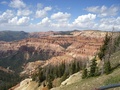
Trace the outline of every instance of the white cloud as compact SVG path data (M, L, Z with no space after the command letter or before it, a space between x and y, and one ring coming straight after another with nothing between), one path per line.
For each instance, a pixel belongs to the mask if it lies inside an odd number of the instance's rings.
M71 28L76 29L86 29L101 30L108 30L108 31L112 30L113 26L115 29L115 30L120 31L120 17L114 18L103 18L99 20L96 21L96 15L94 14L88 14L86 15L82 15L80 16L76 19L75 20L71 25Z
M14 17L11 19L9 19L8 23L15 25L17 24L18 18L19 17Z
M0 14L0 29L8 29L17 30L15 29L24 30L33 30L37 31L42 30L63 30L86 29L95 29L106 30L110 30L114 27L116 28L114 29L120 30L120 17L115 16L117 17L116 18L110 17L109 18L106 16L113 16L118 14L119 8L115 6L108 7L104 6L100 6L90 7L86 8L87 11L93 13L89 13L85 15L78 15L78 17L73 20L72 20L71 15L73 15L67 12L58 12L61 10L58 10L55 8L52 10L52 7L45 7L40 3L38 3L34 10L32 8L28 6L27 8L26 4L22 1L24 0L11 0L9 6L13 7L12 10L7 10L4 12L1 11ZM49 12L51 10L54 12L58 11L56 12L58 13L52 13L51 16L47 16ZM35 23L39 20L39 17L41 21L39 23ZM100 17L105 17L103 18L97 18L97 16ZM7 2L3 2L3 4L5 3ZM34 11L31 11L31 9L32 9ZM67 9L69 9L68 7ZM37 21L35 21L36 19Z
M96 6L88 7L85 9L89 12L90 12L98 14L98 17L113 16L117 15L117 14L119 10L119 7L115 6L112 5L111 7L107 7L103 5L104 6L99 7L101 6Z
M56 30L59 30L65 28L63 29L67 28L68 29L69 24L70 26L69 22L71 14L70 14L66 12L65 13L61 12L58 12L51 15L51 25L50 26Z
M18 10L17 13L18 16L27 16L33 13L31 12L33 11L31 11L27 9L22 9L24 10Z
M18 17L13 17L15 18L10 19L8 23L12 25L24 25L24 26L28 25L30 18L28 17L23 17L18 19Z
M41 18L46 16L47 15L46 11L41 10L37 10L36 13L36 18Z
M30 19L29 17L23 17L19 19L17 23L19 25L27 25Z
M45 7L44 9L45 11L49 11L53 8L51 7Z
M78 18L74 20L76 21L73 23L80 23L78 22L82 23L90 21L96 19L96 15L94 14L92 14L88 13L90 14L78 16Z
M26 4L21 0L12 0L9 5L10 7L15 8L19 8L17 9L24 8L26 7Z
M76 18L75 21L72 23L74 24L82 26L83 25L86 23L88 23L96 19L96 15L94 14L92 14L88 13L90 14L78 16L77 20Z
M120 17L116 17L118 18L104 18L100 20L101 23L106 24L110 24L119 25L120 23Z
M104 18L100 20L100 23L98 27L102 30L106 29L107 30L112 30L113 26L116 30L119 30L120 32L120 17L116 17L118 18Z
M116 30L120 30L119 24L120 22L120 17L114 18L104 18L98 21L99 22L95 22L96 20L95 18L91 19L88 19L88 21L85 20L84 22L72 23L76 21L74 21L71 23L66 22L60 23L61 22L57 23L56 23L49 18L47 17L41 20L41 22L37 24L29 24L29 19L31 18L27 17L23 17L21 18L15 17L9 20L9 28L12 28L12 30L17 30L15 29L22 30L37 31L41 31L46 30L44 31L53 30L72 30L76 29L81 30L87 29L100 30L112 30L113 26L115 29ZM88 14L86 15L82 15L78 17L82 17L81 16L83 17L84 16L86 17L90 15ZM0 26L3 30L3 28L7 29L6 25L3 27ZM74 19L76 20L79 18ZM93 15L94 17L94 14Z
M51 21L49 25L51 26L48 26L52 28L50 29L57 30L65 30L80 29L87 29L85 28L89 29L92 29L96 27L96 23L93 21L96 19L96 15L94 14L92 14L82 15L77 18L71 23L69 22L70 14L66 13L65 13L60 12L56 13L52 15L51 16Z
M3 15L0 15L0 23L8 23L8 20L12 18L14 16L14 12L11 10L6 10L6 11L1 14Z
M56 13L55 12L52 16L51 14L51 19L61 22L68 21L69 17L70 19L71 14L64 12L66 13L60 12Z
M77 16L79 17L77 18L72 22L71 27L71 28L78 29L94 29L96 27L95 18L96 20L96 15L94 14L90 14L90 13L86 15Z
M40 23L38 23L38 25L49 26L50 26L51 21L47 16L45 19L44 17Z
M45 8L41 10L37 10L36 13L36 18L42 18L47 16L47 12L53 9L51 8L53 7L45 7Z

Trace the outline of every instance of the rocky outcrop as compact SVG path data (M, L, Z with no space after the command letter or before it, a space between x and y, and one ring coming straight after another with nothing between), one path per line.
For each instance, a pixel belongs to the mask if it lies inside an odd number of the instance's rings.
M35 73L39 68L39 67L44 65L45 63L45 61L34 61L36 62L31 62L27 63L23 68L25 69L21 72L21 75L29 75L29 76Z
M74 35L72 36L81 36L88 37L101 38L105 37L105 36L107 32L102 31L104 32L97 30L86 30L82 31L75 31L70 33Z
M58 33L59 32L49 31L47 32L37 32L29 33L29 36L28 37L38 38L48 36L50 36Z
M24 80L20 82L21 83L9 89L10 90L42 90L42 87L38 87L38 83L34 81L31 80L33 79L28 78Z
M71 84L79 81L82 80L81 75L82 77L82 73L80 72L78 72L72 75L60 84L62 85L60 86L63 86Z

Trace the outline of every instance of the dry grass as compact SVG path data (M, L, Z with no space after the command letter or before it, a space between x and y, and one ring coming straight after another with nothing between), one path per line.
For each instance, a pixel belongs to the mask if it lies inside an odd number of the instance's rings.
M119 51L115 53L111 56L110 60L111 64L112 67L118 66L116 65L120 65L120 51Z
M103 83L112 77L115 77L119 75L120 77L120 68L119 68L117 69L112 73L108 75L103 75L98 77L94 77L86 79L79 81L76 83L74 83L70 85L65 86L52 89L53 90L76 90L74 89L79 90L94 90L94 89L105 85L105 83ZM120 89L114 89L116 90L120 90Z
M119 79L120 73L120 67L118 67L118 68L114 70L111 74L107 75L102 75L98 77L94 77L82 80L79 80L78 82L68 85L55 88L51 89L54 90L96 90L94 89L105 85L106 85L106 82L110 80L112 84L113 83L117 83L120 82L119 80L115 81L117 76ZM114 67L119 65L120 63L120 51L119 51L115 53L111 56L111 66ZM120 88L115 88L113 89L108 89L111 90L120 90Z

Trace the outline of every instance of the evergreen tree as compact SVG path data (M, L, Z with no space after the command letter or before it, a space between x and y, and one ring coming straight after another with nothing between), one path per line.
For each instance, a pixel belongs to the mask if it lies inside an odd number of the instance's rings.
M110 61L106 61L108 62L105 62L104 67L105 73L108 74L111 72L111 68Z
M58 66L57 66L53 68L55 69L53 71L54 75L54 79L55 78L59 77L58 70Z
M37 74L33 74L32 77L32 81L36 81Z
M46 79L42 68L39 69L38 78L40 84L42 82Z
M105 45L107 45L110 40L110 37L108 36L108 32L105 37L104 44Z
M95 76L99 76L100 74L99 69L100 68L96 67Z
M95 57L92 61L92 64L90 66L90 75L89 73L90 77L92 77L96 75L96 73L95 75L97 66L96 60Z
M75 61L71 64L70 70L70 74L74 74L76 70L76 66Z
M62 81L66 80L69 75L68 71L67 73L66 71L62 77L61 81Z
M76 67L75 72L81 71L80 70L80 65L78 61L76 63Z
M82 73L82 79L83 79L87 77L87 69L85 68Z
M104 43L102 47L100 48L100 52L98 54L99 57L102 61L102 59L105 55L105 51L107 50L109 42L110 42L110 37L108 36L108 32L105 37Z
M113 51L118 51L120 47L120 32L119 34L116 38L114 42L115 43L114 48L115 50Z
M53 75L49 74L47 80L48 83L47 86L50 90L53 86L52 85L52 76Z
M65 62L63 62L61 66L62 74L62 76L65 72Z
M52 81L50 80L49 79L47 87L50 89L52 88Z
M65 71L65 63L61 63L63 64L59 65L58 69L58 73L59 77L62 77Z

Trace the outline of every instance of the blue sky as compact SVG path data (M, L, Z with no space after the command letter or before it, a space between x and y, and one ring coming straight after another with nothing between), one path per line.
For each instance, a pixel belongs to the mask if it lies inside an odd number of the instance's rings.
M6 30L23 31L31 32L42 31L51 31L49 30L55 31L59 31L72 30L76 29L81 30L91 29L96 30L112 30L113 26L116 30L120 30L120 0L1 0L0 3L0 31Z

